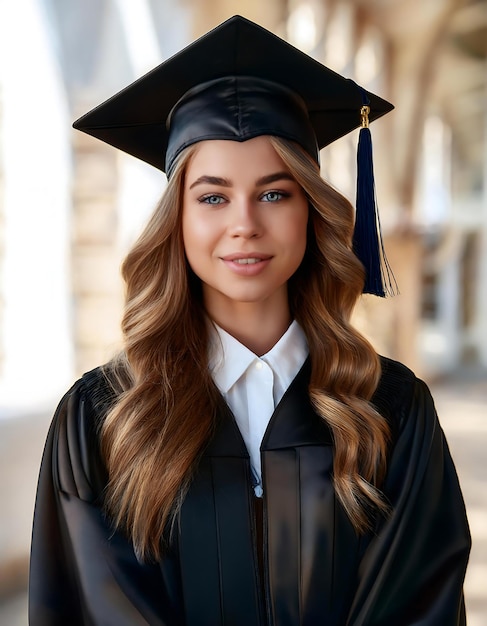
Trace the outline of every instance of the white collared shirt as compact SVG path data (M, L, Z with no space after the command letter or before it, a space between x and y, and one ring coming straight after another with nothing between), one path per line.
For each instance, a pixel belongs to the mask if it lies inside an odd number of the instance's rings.
M209 369L215 382L233 413L249 453L255 484L256 495L262 495L262 488L260 446L268 424L275 408L304 363L308 355L308 347L304 332L297 322L293 321L286 332L270 351L259 357L228 333L215 324L216 332L210 334Z

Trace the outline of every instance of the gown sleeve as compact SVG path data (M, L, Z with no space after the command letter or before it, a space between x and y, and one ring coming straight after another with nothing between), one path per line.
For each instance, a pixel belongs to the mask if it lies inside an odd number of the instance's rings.
M392 506L392 513L378 529L374 537L365 550L359 572L359 584L347 625L362 626L463 626L465 622L463 583L471 544L464 503L457 476L444 435L438 421L433 401L426 384L414 378L405 395L408 399L399 412L399 430L391 457L384 491Z
M54 416L46 442L40 472L34 517L29 584L29 626L79 626L83 625L132 626L146 625L165 626L180 623L171 618L170 603L166 593L161 568L156 564L142 564L137 561L130 543L121 534L114 532L104 515L101 504L106 477L98 448L96 416L89 394L87 381L82 379L62 399Z

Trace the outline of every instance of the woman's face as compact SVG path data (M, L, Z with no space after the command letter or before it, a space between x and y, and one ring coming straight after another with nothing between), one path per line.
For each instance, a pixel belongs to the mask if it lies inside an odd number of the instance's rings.
M202 282L204 301L209 314L228 304L246 303L265 304L279 303L287 305L287 282L300 265L305 252L308 215L308 203L304 193L270 143L268 137L262 136L243 142L216 140L200 142L187 167L184 190L182 221L182 230L185 250L189 265Z

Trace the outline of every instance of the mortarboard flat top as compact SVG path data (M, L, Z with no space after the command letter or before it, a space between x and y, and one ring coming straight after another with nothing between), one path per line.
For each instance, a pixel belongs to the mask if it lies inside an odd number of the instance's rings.
M187 91L202 83L229 76L250 76L280 84L294 91L303 99L320 149L361 125L360 111L363 104L363 92L368 97L370 109L369 120L373 121L394 108L390 103L358 87L356 83L332 71L267 30L240 16L234 16L199 39L76 121L73 126L166 172L166 155L169 133L166 122L174 106Z

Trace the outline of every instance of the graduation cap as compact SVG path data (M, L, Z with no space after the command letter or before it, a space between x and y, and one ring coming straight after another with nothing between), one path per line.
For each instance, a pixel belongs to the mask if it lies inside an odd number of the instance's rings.
M394 108L390 103L358 86L355 82L336 73L260 26L240 16L234 16L200 38L74 122L73 126L158 168L170 176L177 156L185 147L203 140L220 139L243 141L261 135L273 135L296 141L318 162L320 149L358 127L362 126L358 155L357 213L354 240L354 250L366 268L366 284L363 292L384 296L391 284L389 267L384 253L375 201L370 134L368 124Z

